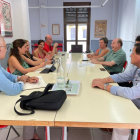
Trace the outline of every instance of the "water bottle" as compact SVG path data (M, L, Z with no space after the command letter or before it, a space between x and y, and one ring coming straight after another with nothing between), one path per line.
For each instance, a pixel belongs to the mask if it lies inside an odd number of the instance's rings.
M63 89L65 85L65 73L62 65L62 61L60 57L58 61L57 75L57 84L60 89Z

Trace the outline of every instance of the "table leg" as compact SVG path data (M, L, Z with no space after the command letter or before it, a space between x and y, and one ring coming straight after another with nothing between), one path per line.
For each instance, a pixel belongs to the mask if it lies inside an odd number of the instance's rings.
M67 140L67 127L63 127L62 130L62 140Z
M134 136L133 134L132 140L137 140L138 134L138 129L134 129Z
M46 128L45 135L46 140L50 140L50 127L48 126L44 127Z

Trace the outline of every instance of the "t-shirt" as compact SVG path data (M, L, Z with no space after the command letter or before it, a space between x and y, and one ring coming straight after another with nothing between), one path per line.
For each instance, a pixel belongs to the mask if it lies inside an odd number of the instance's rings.
M112 66L104 66L106 70L110 71L111 72L119 72L117 73L122 72L124 63L125 63L126 59L126 53L121 49L116 52L112 52L114 51L112 50L109 52L103 57L106 62L109 62L114 61L116 64Z
M102 51L102 49L100 49L99 54L100 55ZM104 49L108 49L109 51L111 50L107 47L107 48Z
M53 50L53 48L50 44L50 47L45 41L45 44L43 50L46 50L44 51L48 52Z

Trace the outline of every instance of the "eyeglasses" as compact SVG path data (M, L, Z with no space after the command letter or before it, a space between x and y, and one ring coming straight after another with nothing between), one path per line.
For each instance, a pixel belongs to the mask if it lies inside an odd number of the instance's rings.
M9 46L0 46L1 47L7 48L6 49L7 51L9 48Z

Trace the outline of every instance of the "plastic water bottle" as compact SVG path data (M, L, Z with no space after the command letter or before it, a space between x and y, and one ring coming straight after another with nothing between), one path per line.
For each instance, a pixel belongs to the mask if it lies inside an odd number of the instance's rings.
M62 65L62 61L60 57L58 63L57 76L57 84L60 89L63 89L65 85L65 73Z

